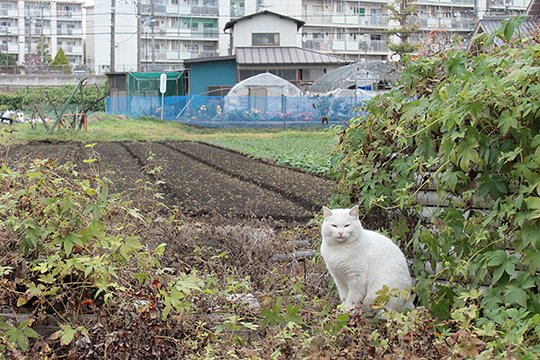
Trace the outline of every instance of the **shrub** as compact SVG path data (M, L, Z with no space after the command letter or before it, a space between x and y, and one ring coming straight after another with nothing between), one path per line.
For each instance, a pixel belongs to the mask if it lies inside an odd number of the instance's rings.
M66 74L70 74L71 72L71 66L69 61L62 48L61 47L58 51L51 64L51 68L55 69L62 69Z
M392 236L403 244L412 258L418 301L441 319L451 319L454 328L465 332L459 334L488 343L483 351L490 354L512 349L517 354L537 345L540 329L540 299L538 295L540 262L540 135L539 38L513 40L511 32L517 23L509 21L496 33L509 44L473 56L458 48L433 57L419 59L407 67L402 76L403 87L377 97L366 106L367 115L355 118L344 132L337 152L339 184L335 202L346 204L359 202L369 214L387 215L380 224L390 230Z

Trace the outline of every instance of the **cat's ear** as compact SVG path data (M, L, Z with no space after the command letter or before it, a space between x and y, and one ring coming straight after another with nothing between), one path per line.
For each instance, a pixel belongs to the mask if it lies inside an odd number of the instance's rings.
M349 214L349 215L357 217L359 212L359 207L360 206L356 205L354 207L350 209Z
M332 216L332 211L328 208L324 206L322 208L323 216L326 217Z

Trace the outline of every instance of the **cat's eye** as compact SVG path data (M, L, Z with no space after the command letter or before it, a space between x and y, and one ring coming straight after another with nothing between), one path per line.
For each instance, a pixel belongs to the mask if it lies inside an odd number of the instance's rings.
M336 224L332 224L332 228L333 227L337 228L337 225Z
M345 228L350 226L350 224L345 224L344 226Z

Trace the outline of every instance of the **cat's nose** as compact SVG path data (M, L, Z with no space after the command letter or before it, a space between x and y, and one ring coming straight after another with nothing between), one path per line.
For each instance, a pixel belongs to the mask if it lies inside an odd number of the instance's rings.
M342 231L338 231L338 234L341 238L343 234L343 232Z

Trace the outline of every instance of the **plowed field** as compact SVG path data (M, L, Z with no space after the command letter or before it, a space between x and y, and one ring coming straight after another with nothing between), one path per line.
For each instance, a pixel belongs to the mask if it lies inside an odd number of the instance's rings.
M103 175L111 180L114 191L119 192L134 188L137 180L144 179L152 181L163 180L160 190L164 195L164 201L170 205L179 206L192 213L219 213L225 215L303 221L310 219L315 211L328 202L334 183L326 179L254 159L248 157L233 151L206 144L193 142L128 142L98 143L91 149L80 143L55 143L35 142L2 150L2 154L7 160L20 159L51 158L58 162L71 161L84 170L86 165L83 160L94 156L93 151L98 154L99 162ZM143 170L160 167L155 176Z

